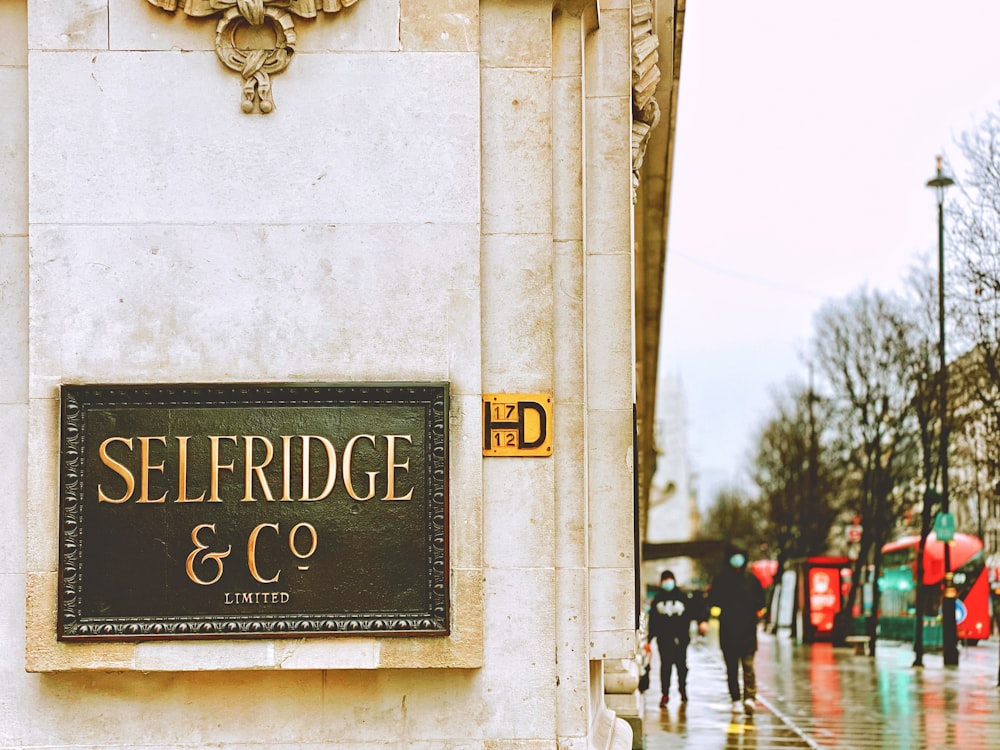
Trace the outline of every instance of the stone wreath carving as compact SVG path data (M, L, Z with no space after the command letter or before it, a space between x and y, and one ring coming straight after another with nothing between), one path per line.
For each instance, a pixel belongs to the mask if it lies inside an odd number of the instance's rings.
M356 4L357 0L183 0L182 11L193 18L221 15L217 24L215 44L218 57L226 67L240 74L243 80L241 106L243 112L268 114L274 110L270 76L286 69L291 60L297 39L292 16L314 19L320 11L331 13ZM245 30L270 32L274 44L241 48L238 38ZM153 5L173 13L178 8L178 0L147 0Z

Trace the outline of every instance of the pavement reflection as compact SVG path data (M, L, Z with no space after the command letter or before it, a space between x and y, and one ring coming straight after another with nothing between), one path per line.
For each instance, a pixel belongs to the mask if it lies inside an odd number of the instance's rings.
M913 668L912 644L879 641L875 659L826 644L796 645L783 633L776 636L762 633L757 661L759 707L753 716L732 713L720 653L712 635L694 640L689 651L688 704L681 704L675 692L664 710L659 710L658 666L654 656L652 687L645 695L644 747L648 750L679 749L753 748L760 750L803 748L821 749L918 748L975 748L1000 746L1000 690L997 686L998 646L996 639L963 649L958 668L944 668L940 653L925 654L924 668Z

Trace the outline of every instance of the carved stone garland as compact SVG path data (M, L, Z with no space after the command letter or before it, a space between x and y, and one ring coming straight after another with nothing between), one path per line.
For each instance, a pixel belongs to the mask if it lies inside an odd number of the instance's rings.
M319 11L335 12L355 4L358 0L185 0L182 11L191 17L221 16L217 24L215 44L218 57L226 67L240 74L243 80L241 110L248 114L257 110L264 115L274 110L270 75L284 71L291 61L297 39L292 14L305 18L315 18ZM274 45L264 49L239 47L237 35L248 27L254 30L269 30L274 38ZM178 8L178 0L147 0L153 5L173 13Z

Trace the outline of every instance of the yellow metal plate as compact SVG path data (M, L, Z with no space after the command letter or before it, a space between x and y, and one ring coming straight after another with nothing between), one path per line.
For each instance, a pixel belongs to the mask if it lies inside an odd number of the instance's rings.
M543 457L552 455L552 399L550 394L483 394L483 456L514 456Z

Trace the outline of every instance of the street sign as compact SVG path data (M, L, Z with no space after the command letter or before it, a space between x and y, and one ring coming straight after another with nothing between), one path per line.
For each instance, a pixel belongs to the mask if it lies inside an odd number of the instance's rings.
M953 540L955 532L955 520L953 515L949 513L939 513L934 524L934 530L937 540L941 542L949 542Z
M483 456L510 456L543 457L552 455L552 437L551 396L547 394L483 394Z
M956 624L961 624L966 619L968 612L967 608L961 600L956 598L955 602Z

